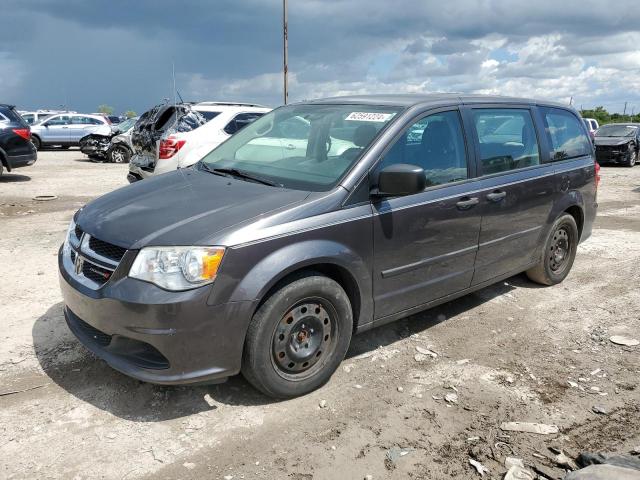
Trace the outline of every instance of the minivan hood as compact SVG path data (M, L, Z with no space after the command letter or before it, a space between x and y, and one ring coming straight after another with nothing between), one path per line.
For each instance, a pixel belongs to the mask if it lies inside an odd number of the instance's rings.
M81 209L76 219L78 226L84 231L104 241L129 249L137 249L147 246L192 245L209 245L225 229L280 208L302 201L309 196L309 192L285 189L224 177L192 169L182 169L140 181L105 195L91 202Z
M612 146L623 145L628 143L633 140L633 137L599 137L595 136L595 144L605 146Z

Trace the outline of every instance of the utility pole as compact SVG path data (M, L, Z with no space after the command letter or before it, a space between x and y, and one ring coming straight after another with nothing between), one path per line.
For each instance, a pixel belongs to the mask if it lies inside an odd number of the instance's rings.
M625 100L623 114L623 118L625 117L626 113L627 106L627 102Z
M569 106L572 106L573 100L573 96L570 97Z
M284 104L286 105L288 101L288 31L287 8L287 0L283 0L283 68Z

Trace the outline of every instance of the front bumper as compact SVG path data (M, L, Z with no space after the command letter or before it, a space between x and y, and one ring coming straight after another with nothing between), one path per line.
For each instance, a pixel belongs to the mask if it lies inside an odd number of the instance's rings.
M212 287L208 286L182 292L169 292L145 282L114 274L112 279L96 290L89 288L75 277L64 260L61 249L59 256L59 278L65 306L65 317L71 331L87 348L115 369L127 375L146 382L165 384L214 383L239 373L245 334L254 306L253 302L235 302L212 306L206 303Z
M618 149L596 149L596 161L601 164L610 163L626 163L630 157L631 153L627 148L622 148Z

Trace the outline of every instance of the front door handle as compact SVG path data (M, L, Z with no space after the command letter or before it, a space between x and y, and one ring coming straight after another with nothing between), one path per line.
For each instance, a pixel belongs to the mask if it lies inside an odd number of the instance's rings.
M475 205L479 203L479 199L476 197L469 197L465 196L460 199L461 200L456 203L457 208L461 210L465 210L471 208Z
M506 197L506 192L504 191L495 191L486 195L487 200L491 201L492 202L499 202L502 200Z

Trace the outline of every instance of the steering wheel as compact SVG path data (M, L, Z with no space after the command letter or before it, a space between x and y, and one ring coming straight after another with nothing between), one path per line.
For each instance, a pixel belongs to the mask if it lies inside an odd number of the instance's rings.
M331 149L332 143L331 137L329 135L326 144L326 151L328 154Z

